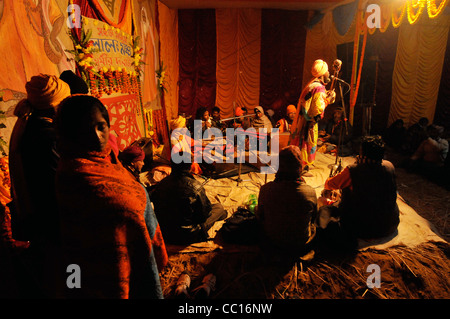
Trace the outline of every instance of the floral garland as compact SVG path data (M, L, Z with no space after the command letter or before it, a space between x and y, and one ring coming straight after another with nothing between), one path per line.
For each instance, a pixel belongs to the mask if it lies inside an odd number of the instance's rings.
M95 69L95 64L93 60L93 53L101 51L94 47L94 42L90 39L92 34L92 30L85 31L83 22L81 26L81 35L79 41L69 29L68 34L74 45L74 50L65 50L74 56L73 60L75 61L80 70L81 75L83 79L88 85L91 95L100 99L105 94L110 95L114 93L138 94L142 101L142 97L139 76L141 71L140 67L143 63L142 56L143 49L138 46L139 36L132 40L133 53L131 57L133 61L131 65L134 66L134 70L128 71L125 68L103 67L99 70Z
M8 145L6 141L4 140L3 136L0 135L0 154L3 156L7 156ZM0 109L0 120L2 120L2 122L0 124L0 129L2 128L6 128L6 126L3 122L3 120L7 120L6 119L5 111L1 111ZM0 101L4 100L3 99L3 92L0 92Z
M138 93L139 98L140 108L137 115L142 115L144 124L144 130L149 132L150 136L154 136L153 123L148 120L144 111L143 104L142 92L141 81L140 76L143 71L140 66L146 65L142 58L144 54L143 53L144 49L139 46L140 37L138 35L132 39L132 43L133 53L131 57L133 58L133 62L130 64L135 67L134 73L132 79L133 87L135 86Z
M160 94L169 92L168 91L167 89L166 72L166 68L163 63L162 61L159 69L155 71L158 79L158 89L160 92Z
M74 56L73 60L75 61L80 70L81 75L83 79L88 85L91 95L100 99L104 94L109 95L114 93L135 94L139 96L139 100L140 108L137 109L137 115L143 115L143 102L140 75L143 71L140 67L146 63L142 60L144 48L139 47L140 36L133 37L131 45L132 49L131 60L132 71L128 71L124 68L104 67L98 70L95 68L95 64L93 60L93 53L101 51L94 47L94 42L90 39L92 35L92 30L85 31L83 26L87 25L87 20L81 24L81 35L79 41L72 33L70 29L68 34L74 45L74 50L65 50ZM153 125L151 124L150 135L154 134L153 129ZM110 27L117 32L121 32L119 28ZM106 23L103 27L107 30L110 28ZM148 126L145 121L145 116L143 116L144 123L144 127Z

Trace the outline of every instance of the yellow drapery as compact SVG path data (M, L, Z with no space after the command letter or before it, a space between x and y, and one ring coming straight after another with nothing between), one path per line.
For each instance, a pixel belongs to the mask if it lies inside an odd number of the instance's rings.
M217 81L216 96L216 104L221 110L222 117L229 117L233 116L233 106L246 106L250 111L259 104L260 68L260 62L261 14L261 9L226 9L216 9L216 24L217 60L216 77Z
M447 16L441 15L435 19L429 19L427 15L422 15L419 22L413 25L403 23L400 28L396 58L393 75L391 107L388 122L388 126L397 119L403 119L407 126L415 123L422 117L427 117L431 123L433 121L441 76L450 22Z
M178 15L177 10L170 9L158 0L158 13L160 29L160 59L166 68L166 76L167 92L164 93L164 101L167 120L170 120L177 117L178 113L178 82L179 68L178 33Z

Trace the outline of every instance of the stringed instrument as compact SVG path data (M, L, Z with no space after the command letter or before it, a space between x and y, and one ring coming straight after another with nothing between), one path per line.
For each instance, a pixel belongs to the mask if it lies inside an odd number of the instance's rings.
M341 69L342 63L342 61L338 59L335 59L332 66L333 68L333 78L330 87L331 88L327 91L331 92L334 89L336 81L337 81L336 78L338 78L339 73Z

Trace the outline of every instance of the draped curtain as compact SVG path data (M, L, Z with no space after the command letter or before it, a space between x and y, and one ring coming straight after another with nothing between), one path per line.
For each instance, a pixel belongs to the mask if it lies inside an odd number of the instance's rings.
M216 74L217 82L216 101L215 103L221 110L222 119L233 116L235 107L239 106L243 106L251 110L258 105L259 99L260 69L260 48L261 26L261 9L226 9L216 9L217 56L217 67Z
M322 19L312 29L308 29L306 37L306 43L303 73L303 85L305 85L312 79L311 70L313 63L316 59L321 59L328 63L330 69L333 62L337 57L336 49L338 44L348 43L354 41L355 23L354 19L345 35L341 35L334 26L334 20L333 22L332 12L327 12ZM351 65L342 65L342 68L346 68L351 69Z
M406 126L416 123L422 117L427 117L431 123L434 118L436 105L441 77L450 21L446 15L442 14L438 18L431 20L425 16L421 16L420 20L414 25L403 23L400 27L397 52L393 76L391 109L390 110L388 126L397 119L403 119Z
M434 118L434 123L443 126L450 131L450 31L448 34L444 65L442 70L442 74L440 83L438 99L436 105L436 112Z
M186 115L195 115L195 111L200 107L205 107L210 110L215 105L216 87L216 39L215 16L215 10L211 9L206 9L202 10L178 10L179 52L179 113L183 113Z
M157 1L157 7L159 31L160 43L160 59L165 69L167 91L164 94L164 103L167 119L170 120L177 117L178 113L178 101L179 89L178 85L179 69L178 31L178 10L170 9L165 5L159 1Z
M291 11L264 9L262 13L261 61L260 105L266 108L271 108L275 113L275 118L283 118L286 114L286 106L290 104L297 105L298 99L302 89L303 64L305 53L306 30L305 26L307 18L307 11Z
M375 52L378 63L376 71L377 82L376 83L376 94L375 98L376 104L372 111L372 132L376 134L381 134L387 126L391 103L392 91L392 79L394 68L398 37L399 32L398 28L389 27L384 33L377 32L368 39L374 41L376 50Z

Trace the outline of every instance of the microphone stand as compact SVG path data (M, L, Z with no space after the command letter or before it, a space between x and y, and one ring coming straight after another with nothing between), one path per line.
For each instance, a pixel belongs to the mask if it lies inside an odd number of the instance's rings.
M335 163L331 168L329 177L331 177L338 173L342 170L341 160L339 157L339 151L342 146L343 135L343 131L344 127L341 123L338 142L336 150L336 156ZM339 83L339 89L341 98L341 102L343 111L343 116L341 120L342 121L344 122L345 128L345 133L347 136L348 132L348 128L346 119L347 119L343 92L341 83ZM339 158L339 166L337 163ZM334 173L333 171L334 168Z

